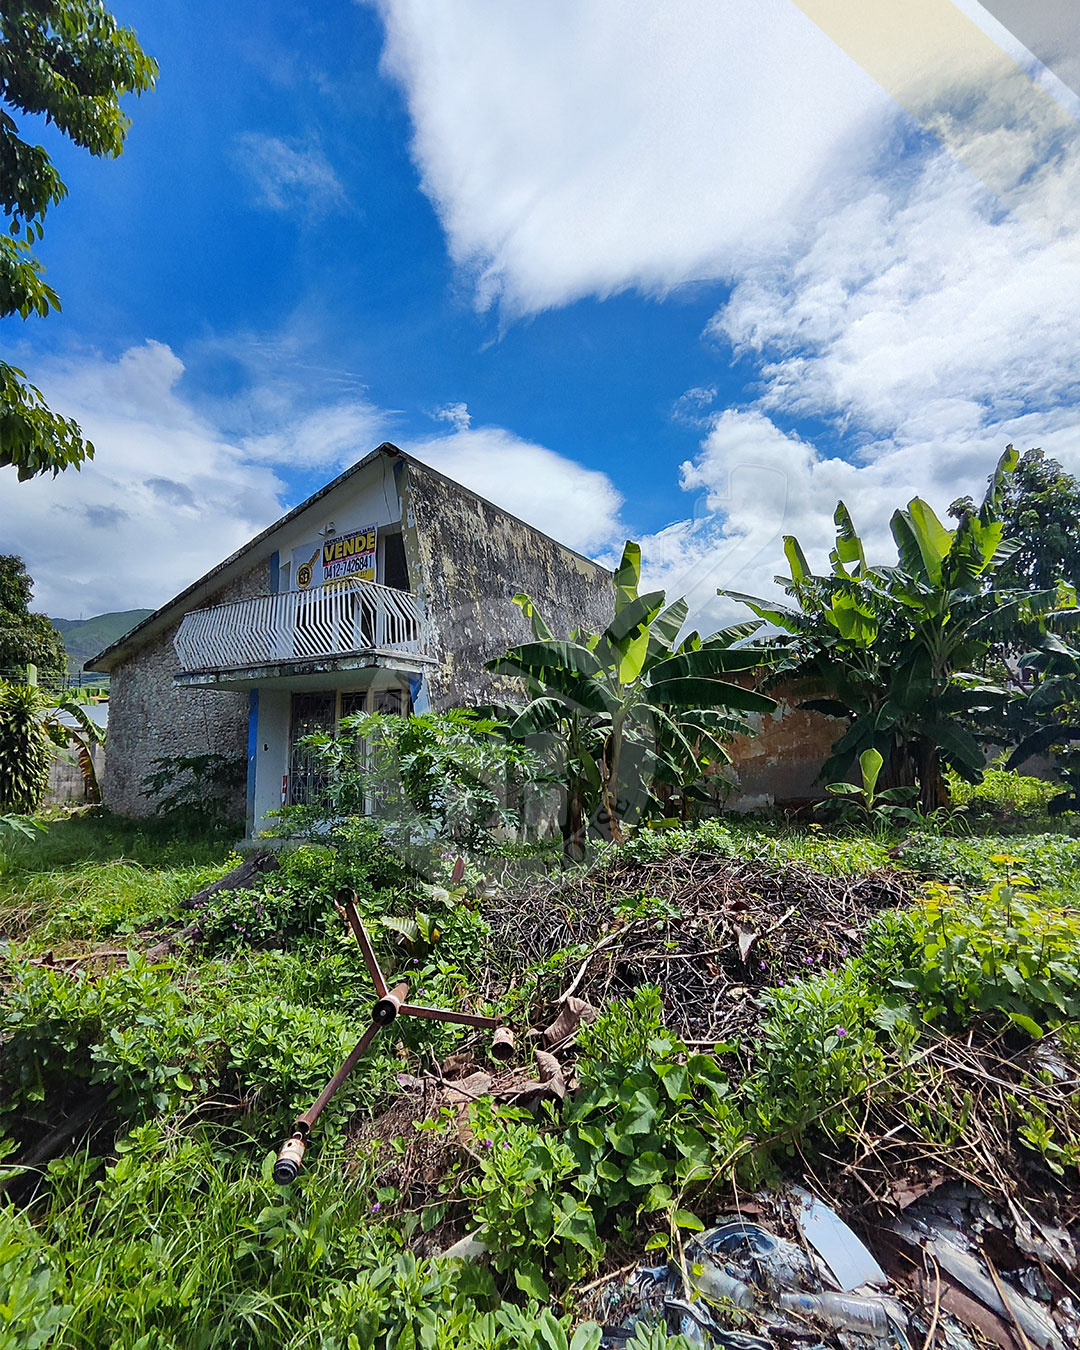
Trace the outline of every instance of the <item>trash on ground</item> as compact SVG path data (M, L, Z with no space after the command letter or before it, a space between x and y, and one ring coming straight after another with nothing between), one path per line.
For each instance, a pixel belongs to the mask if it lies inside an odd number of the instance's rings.
M1063 1350L1080 1345L1080 1308L1073 1292L1076 1251L1067 1227L1038 1222L1018 1206L1014 1215L988 1200L969 1184L953 1181L927 1189L867 1235L865 1243L832 1208L802 1188L756 1195L741 1212L687 1242L679 1258L658 1266L644 1265L603 1289L591 1314L604 1324L603 1350L618 1350L633 1339L638 1327L664 1326L670 1333L681 1333L694 1345L725 1350L828 1350L919 1350L928 1344L948 1350Z
M672 1333L681 1332L692 1344L729 1350L773 1350L778 1343L798 1342L809 1350L814 1343L840 1345L847 1350L912 1350L907 1334L908 1316L900 1301L868 1286L844 1293L823 1286L834 1281L824 1263L795 1243L756 1223L737 1218L723 1222L686 1244L681 1262L674 1260L663 1266L638 1268L623 1285L608 1293L601 1310L605 1321L603 1350L615 1350L633 1338L639 1325L664 1325ZM867 1266L875 1265L867 1252Z
M795 1215L800 1231L825 1262L842 1291L848 1292L864 1284L886 1285L887 1277L875 1259L846 1223L829 1207L803 1188L797 1187L792 1191L796 1201Z

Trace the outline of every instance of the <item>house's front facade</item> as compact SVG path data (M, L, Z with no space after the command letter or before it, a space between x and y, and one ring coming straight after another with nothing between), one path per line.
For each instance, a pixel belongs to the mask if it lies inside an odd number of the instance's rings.
M299 742L308 732L335 729L342 717L358 711L406 711L483 703L497 696L501 682L484 670L486 661L528 636L528 625L511 598L521 590L533 595L560 630L601 628L611 619L611 573L390 445L385 443L86 664L86 670L110 673L110 735L104 787L105 805L119 814L142 815L155 809L143 790L156 758L213 753L246 761L246 814L249 831L259 830L270 810L305 799L313 770Z

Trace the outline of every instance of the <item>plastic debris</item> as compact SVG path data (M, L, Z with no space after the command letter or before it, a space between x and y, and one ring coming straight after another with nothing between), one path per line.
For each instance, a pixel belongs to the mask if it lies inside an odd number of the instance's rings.
M847 1224L829 1207L803 1188L797 1187L792 1190L796 1200L795 1217L801 1231L826 1264L841 1291L849 1292L865 1284L887 1285L887 1277L876 1260Z
M941 1229L923 1236L911 1225L898 1223L893 1228L904 1240L932 1255L942 1269L990 1309L1007 1319L1013 1319L1033 1344L1045 1350L1066 1350L1065 1344L1046 1312L1029 1296L1014 1286L1001 1286L1001 1292L984 1262L964 1249L960 1232L950 1233Z
M808 1340L815 1330L832 1345L842 1344L850 1350L911 1350L906 1334L906 1314L898 1301L865 1286L857 1293L841 1293L822 1287L828 1276L827 1268L816 1263L802 1248L756 1223L733 1218L687 1242L680 1261L663 1266L638 1268L622 1287L609 1292L599 1311L606 1321L602 1350L618 1350L634 1337L638 1325L664 1325L670 1333L681 1333L692 1345L723 1350L774 1350L777 1335L815 1350Z

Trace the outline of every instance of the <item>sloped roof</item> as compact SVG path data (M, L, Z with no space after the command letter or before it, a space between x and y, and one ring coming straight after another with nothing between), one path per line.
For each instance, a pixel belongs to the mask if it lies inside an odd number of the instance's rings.
M384 442L254 537L246 544L176 595L121 637L83 664L85 671L108 673L153 637L177 611L195 607L190 602L200 602L224 583L227 573L247 555L255 551L276 532L343 485L381 455L401 460L422 473L452 485L455 489L544 538L603 572L607 570L597 563L540 531L468 488L405 452L391 442Z

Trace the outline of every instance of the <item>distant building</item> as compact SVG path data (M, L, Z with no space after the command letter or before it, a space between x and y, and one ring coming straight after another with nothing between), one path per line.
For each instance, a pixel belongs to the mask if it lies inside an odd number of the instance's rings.
M334 731L341 718L357 711L419 711L490 702L503 683L483 668L489 659L529 636L529 627L511 597L521 590L535 597L548 620L565 632L578 625L596 632L610 621L613 604L610 572L387 443L382 445L87 662L84 669L111 675L109 741L104 784L105 806L121 815L146 815L154 808L141 792L157 757L218 753L247 760L246 814L249 832L259 828L269 810L306 799L312 768L298 742L314 730Z

